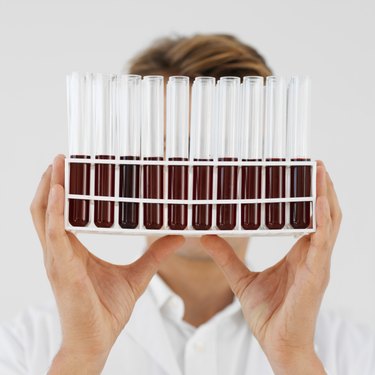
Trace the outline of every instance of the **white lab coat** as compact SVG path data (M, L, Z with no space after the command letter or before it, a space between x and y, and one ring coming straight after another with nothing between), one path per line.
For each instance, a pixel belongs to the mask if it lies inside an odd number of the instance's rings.
M270 366L256 339L252 336L242 315L229 313L221 319L213 319L198 329L198 336L206 340L207 351L196 345L196 355L190 350L183 370L177 360L170 334L166 328L165 319L160 305L149 287L137 302L130 320L118 338L109 356L102 374L107 375L259 375L269 375L273 374ZM46 374L53 358L60 345L61 335L58 315L55 304L52 302L37 308L30 308L10 322L0 325L0 375L37 375ZM371 333L327 314L320 314L317 324L315 346L319 357L330 375L375 375L375 336ZM221 347L221 353L214 348Z

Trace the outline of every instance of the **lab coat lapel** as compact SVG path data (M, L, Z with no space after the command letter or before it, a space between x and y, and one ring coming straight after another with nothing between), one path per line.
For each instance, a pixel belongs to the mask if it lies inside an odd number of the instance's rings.
M131 318L125 328L125 332L135 340L138 344L142 346L149 355L170 375L182 375L181 371L178 364L165 329L160 312L149 291L147 289L137 302L134 308Z
M247 361L246 369L246 373L251 374L273 375L274 373L265 354L256 338L252 334L251 338L249 351Z

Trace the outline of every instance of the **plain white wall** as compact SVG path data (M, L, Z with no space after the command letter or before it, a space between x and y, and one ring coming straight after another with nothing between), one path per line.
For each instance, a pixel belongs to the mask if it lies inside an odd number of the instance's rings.
M331 282L324 301L324 308L335 311L358 322L375 328L374 274L375 252L373 232L375 206L373 197L375 184L374 167L375 85L373 71L375 64L374 42L375 26L373 19L375 8L373 1L273 0L219 2L195 0L182 2L174 0L163 1L69 0L62 1L40 0L1 0L0 5L0 151L1 155L0 174L0 252L0 320L9 318L27 305L38 303L52 296L43 268L41 251L29 214L29 206L41 174L55 154L67 152L67 140L65 89L65 75L72 71L119 72L126 61L155 37L173 33L216 32L232 33L259 48L277 74L308 73L313 80L313 138L314 158L324 159L336 186L344 214L342 228L333 257ZM145 242L142 238L91 235L83 237L84 242L98 255L122 264L136 257ZM256 238L252 244L248 257L256 269L264 268L282 257L294 240L289 238L276 239Z

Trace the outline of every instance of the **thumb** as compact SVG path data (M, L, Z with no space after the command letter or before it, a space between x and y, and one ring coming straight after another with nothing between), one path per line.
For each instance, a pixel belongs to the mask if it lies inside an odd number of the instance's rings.
M237 255L229 243L222 238L216 235L203 235L200 240L203 246L207 252L213 259L224 274L233 292L239 297L244 289L255 276L257 274L250 271Z
M127 273L129 282L137 293L137 298L141 295L149 283L151 279L158 270L161 263L165 259L179 248L185 242L185 238L181 235L169 235L162 237L152 243L148 249L138 260L127 266Z
M62 261L69 259L72 255L72 251L69 240L65 230L64 221L64 187L58 184L52 186L49 194L46 215L46 241L47 247L46 254L47 258Z

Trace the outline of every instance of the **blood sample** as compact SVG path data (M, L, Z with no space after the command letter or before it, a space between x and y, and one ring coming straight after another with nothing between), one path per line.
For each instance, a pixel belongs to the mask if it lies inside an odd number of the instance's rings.
M193 200L208 200L212 199L213 195L213 166L198 165L193 167ZM194 204L192 211L192 225L194 229L199 230L207 230L211 228L212 224L212 204ZM213 161L213 159L194 159L194 161Z
M130 165L120 165L120 177L119 196L124 197L139 198L139 175L140 165ZM139 214L139 203L133 202L119 202L119 225L123 228L130 228L134 229L138 226ZM121 160L140 160L140 157L128 156L120 157Z
M166 153L168 161L188 161L189 155L188 147L189 145L189 77L185 76L173 76L169 78L167 85L167 115L166 128L167 132L166 137ZM178 165L168 165L168 199L188 199L188 166ZM187 227L188 204L168 204L168 227L173 230L181 230Z
M253 76L248 76L243 78L243 102L243 118L241 135L242 139L241 156L243 161L261 161L263 156L263 150L262 146L263 138L263 120L262 116L263 110L263 77ZM261 188L262 166L241 166L241 199L261 199ZM261 223L261 204L241 204L241 223L243 229L250 230L255 230L259 228Z
M285 161L286 157L286 147L285 143L286 133L286 93L284 79L280 77L271 76L266 78L265 113L265 144L264 156L266 161ZM285 198L285 166L266 166L265 172L265 198ZM285 202L278 203L265 203L265 224L270 229L282 229L285 225Z
M79 195L90 195L90 154L91 156L90 143L91 126L92 94L91 88L92 82L92 78L90 74L82 75L77 73L73 73L67 77L68 126L69 130L69 154L71 159L88 159L88 163L70 163L69 184L69 193ZM73 226L86 226L89 221L90 200L69 199L69 210L68 217L69 223Z
M242 172L241 199L261 199L261 186L262 166L242 166ZM259 228L261 223L261 203L256 203L254 204L241 204L241 224L243 229L250 230L255 230ZM244 161L261 161L261 159L241 159Z
M140 144L141 112L140 103L141 105L141 76L137 75L119 75L117 78L118 108L118 128L119 132L118 153L120 156L120 160L140 160ZM139 198L140 194L139 187L139 180L140 166L135 164L121 164L119 168L119 197L134 198ZM135 202L119 202L119 225L123 228L129 228L133 229L138 226L139 218L139 203Z
M311 197L311 166L291 166L290 197ZM310 223L311 209L311 202L290 202L290 224L293 228L298 229L303 229L308 227ZM310 159L291 159L291 161L310 161Z
M310 81L308 77L292 77L288 87L287 133L288 155L291 161L310 161ZM311 197L311 166L301 165L296 166L291 166L290 173L290 197ZM311 204L310 200L303 202L290 202L290 225L296 229L303 229L308 227L310 223Z
M240 77L221 77L218 83L218 137L217 141L218 149L217 153L218 161L238 161L239 147L238 148L239 124L239 111ZM238 165L228 166L218 166L217 173L217 199L237 199L237 187ZM224 230L233 230L236 225L236 220L237 204L217 204L216 211L216 224L219 229Z
M217 179L217 199L237 199L237 194L238 166L218 166ZM236 220L237 204L217 204L217 225L219 229L224 230L233 230L236 224ZM237 158L223 157L225 158L218 158L218 161L237 161Z
M192 88L192 100L191 111L192 115L191 124L191 155L194 161L213 161L214 136L213 132L215 95L215 78L211 77L197 77L194 81ZM193 167L193 200L211 200L213 197L213 165L197 165ZM212 224L212 204L194 204L192 207L192 225L195 230L207 230L211 228Z
M143 160L154 161L160 161L164 160L164 81L163 76L145 76L142 82L143 86L142 133L142 154ZM143 197L149 199L162 199L164 187L164 166L155 164L145 164L143 167ZM163 225L164 220L163 209L163 203L143 203L143 209L144 225L146 229L160 229Z
M188 166L171 165L173 166L168 166L168 195L169 199L187 199L188 195ZM170 229L175 230L180 230L185 229L187 225L188 205L184 204L168 204L168 225ZM188 158L177 158L170 158L167 160L174 161L188 161Z
M266 198L285 198L285 184L286 166L266 166L265 172L266 188L265 194ZM266 203L265 207L266 209L265 218L266 226L270 229L282 229L285 225L285 203ZM281 161L285 161L285 158L267 158L266 161L271 161L276 162Z
M113 109L111 106L115 103L114 97L115 87L115 77L111 75L96 74L94 77L94 102L95 106L94 111L95 142L95 147L94 152L96 160L115 160L115 127ZM115 177L115 165L112 163L101 163L95 162L95 196L114 197ZM114 223L114 201L110 201L94 200L94 222L97 227L110 228Z
M95 196L107 196L112 197L114 196L115 178L115 164L101 164L95 163ZM114 201L107 201L95 200L94 205L94 222L97 227L103 227L107 228L112 226L114 222ZM108 155L96 155L95 159L100 160L114 160L116 156Z
M160 199L163 195L164 184L163 181L163 165L147 165L147 164L143 166L143 194L144 198L153 198ZM162 228L164 216L163 211L163 203L144 203L144 226L148 229L158 229ZM157 160L161 161L164 157L144 157L144 160L156 161Z

